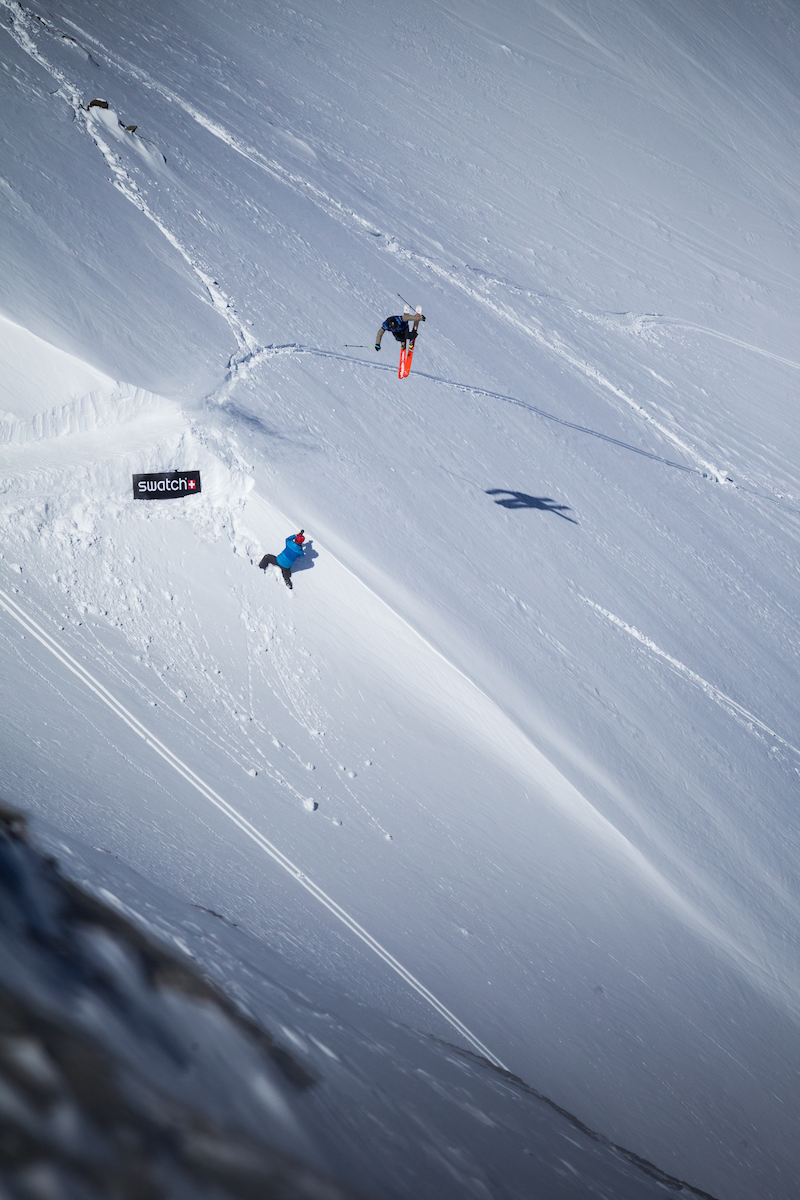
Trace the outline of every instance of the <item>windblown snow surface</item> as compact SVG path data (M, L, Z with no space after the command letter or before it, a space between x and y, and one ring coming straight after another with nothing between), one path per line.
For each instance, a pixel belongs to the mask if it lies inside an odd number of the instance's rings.
M328 1082L301 1117L321 1168L378 1196L651 1196L685 1183L725 1200L790 1200L798 1193L800 733L797 603L800 486L799 12L789 0L529 0L438 2L195 0L58 0L33 7L0 0L2 269L0 273L0 638L3 798L31 814L35 835L74 878L195 958L203 971ZM398 381L396 343L371 348L378 323L403 307L398 292L426 312L410 378ZM167 503L133 502L132 473L199 469L203 493ZM255 565L302 525L310 542L292 591ZM674 1177L663 1186L613 1151L613 1142ZM550 1113L526 1088L546 1097L607 1142Z

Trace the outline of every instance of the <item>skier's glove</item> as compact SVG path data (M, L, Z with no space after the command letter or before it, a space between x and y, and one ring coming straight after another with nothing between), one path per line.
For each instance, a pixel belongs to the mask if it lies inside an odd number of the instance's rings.
M375 349L376 351L380 351L380 347L381 348L379 343L376 343L375 345Z

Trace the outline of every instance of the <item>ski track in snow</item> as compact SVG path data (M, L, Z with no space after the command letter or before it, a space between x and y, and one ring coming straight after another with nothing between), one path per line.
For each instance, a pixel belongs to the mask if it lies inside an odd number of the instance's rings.
M722 481L714 471L677 462L602 432L558 416L531 403L513 396L415 369L414 376L463 393L498 400L527 410L542 418L682 472L715 482L724 482L727 490L740 492L771 503L794 515L800 515L800 510L785 502L783 496L771 495L725 476ZM231 363L226 379L220 387L206 397L207 403L223 405L239 381L273 358L295 355L305 355L338 360L368 370L396 375L395 367L342 354L335 350L302 345L298 342L263 347Z
M764 733L800 759L800 749L787 741L765 723L736 701L674 657L663 650L647 636L612 613L587 597L580 595L580 599L618 628L637 641L653 654L666 662L677 672L699 688L716 703L757 736L756 729Z
M415 977L371 935L241 814L198 776L125 707L52 637L4 590L0 589L0 606L46 649L52 654L175 771L236 826L395 972L413 990L450 1024L469 1045L496 1067L507 1070L503 1063L448 1009Z
M710 473L688 465L676 462L601 432L557 416L537 406L509 395L421 371L414 370L415 376L463 393L502 401L527 410L541 417L575 431L589 435L675 469L709 479ZM355 364L371 370L395 373L394 367L382 363L366 362L353 356L345 356L335 351L298 345L291 347L287 346L274 348L270 353L263 352L259 359L260 363L273 355L290 353L305 354L337 359Z
M702 325L685 321L679 318L672 318L655 314L644 314L639 320L640 327L653 326L686 330L723 341L796 370L800 370L800 362L790 359L746 341Z

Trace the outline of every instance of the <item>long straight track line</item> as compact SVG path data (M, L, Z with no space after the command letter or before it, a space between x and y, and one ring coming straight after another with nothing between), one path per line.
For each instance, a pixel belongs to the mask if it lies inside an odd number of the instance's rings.
M458 1032L466 1043L496 1067L508 1069L450 1010L361 925L228 802L213 789L162 742L80 663L33 619L8 593L0 588L0 607L51 653L157 754L204 798L224 815L371 950Z

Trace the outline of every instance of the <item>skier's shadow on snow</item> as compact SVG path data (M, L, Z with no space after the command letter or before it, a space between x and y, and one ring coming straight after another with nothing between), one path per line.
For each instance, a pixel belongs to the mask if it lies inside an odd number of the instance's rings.
M304 554L296 563L292 568L292 573L296 574L301 571L312 569L314 560L318 557L318 552L313 549L313 544L311 539L306 539L304 546Z
M312 450L316 448L309 443L288 437L275 428L267 424L258 414L248 411L232 401L227 401L224 406L223 413L237 423L245 425L250 434L256 434L280 441L289 443L297 447Z
M237 421L249 427L250 430L271 438L276 438L280 440L287 440L277 430L269 426L257 414L247 411L236 403L228 402L225 411Z
M509 509L535 509L546 512L551 512L574 524L579 523L572 518L567 516L565 511L571 511L569 506L555 504L551 498L539 497L532 496L522 492L505 489L487 489L486 494L494 496L501 496L505 498L495 500L495 503Z

